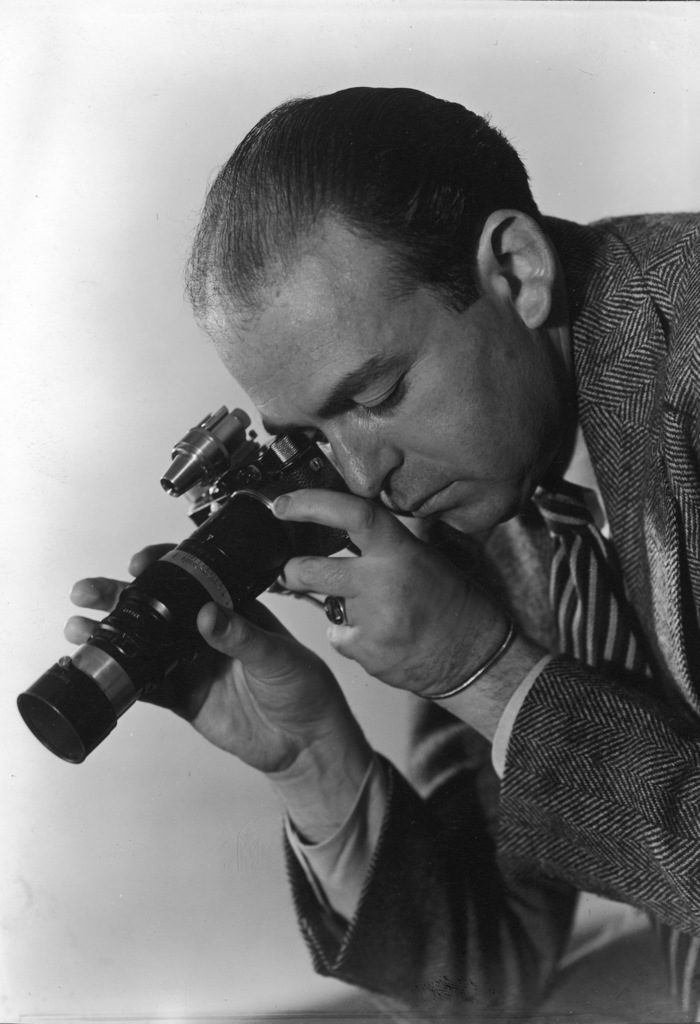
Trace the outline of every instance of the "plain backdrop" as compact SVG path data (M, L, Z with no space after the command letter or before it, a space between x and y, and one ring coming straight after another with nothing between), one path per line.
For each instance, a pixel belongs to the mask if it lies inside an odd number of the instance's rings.
M183 538L189 530L185 506L164 496L157 484L173 443L202 415L221 404L248 404L196 328L183 298L182 269L207 183L247 129L269 108L293 95L321 93L356 84L415 86L489 114L522 152L540 205L548 213L585 221L611 214L698 208L700 174L698 50L700 10L695 3L384 2L306 3L23 1L5 0L0 9L0 275L2 532L0 536L2 639L0 778L3 829L0 844L0 1020L131 1018L150 1020L283 1013L331 1001L343 986L314 977L295 926L282 866L279 809L261 778L200 740L185 723L162 711L138 704L83 766L66 765L44 750L23 726L15 709L15 695L69 648L62 636L71 581L92 574L123 576L130 553L152 541ZM373 743L402 764L406 699L376 685L351 664L331 659ZM324 620L294 603L276 604L287 623L324 652Z

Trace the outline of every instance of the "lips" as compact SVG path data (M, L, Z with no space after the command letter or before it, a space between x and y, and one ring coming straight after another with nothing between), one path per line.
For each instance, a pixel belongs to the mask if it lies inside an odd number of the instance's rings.
M396 515L419 518L425 518L449 506L443 504L445 493L452 484L448 484L420 500L400 505L384 492L381 499Z
M405 508L389 496L386 492L382 491L379 502L396 515L403 517L409 517L413 515L411 508Z
M412 515L417 518L425 518L438 512L444 510L442 499L447 488L443 488L424 499L419 505L412 510Z

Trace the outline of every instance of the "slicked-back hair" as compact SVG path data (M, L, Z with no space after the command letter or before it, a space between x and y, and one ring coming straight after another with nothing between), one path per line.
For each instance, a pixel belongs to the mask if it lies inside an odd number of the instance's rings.
M416 90L357 87L318 97L294 99L270 111L245 137L216 178L208 194L189 260L187 290L197 316L205 317L211 306L254 312L271 277L290 267L298 246L327 215L337 218L349 229L386 247L395 286L408 293L423 285L435 290L451 308L461 312L479 296L475 249L487 217L497 209L515 209L540 219L524 166L510 143L487 120L458 104L441 100Z

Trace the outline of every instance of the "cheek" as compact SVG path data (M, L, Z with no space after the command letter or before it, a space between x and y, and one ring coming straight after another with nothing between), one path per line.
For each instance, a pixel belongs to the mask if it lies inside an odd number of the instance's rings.
M488 392L476 398L448 406L443 404L425 433L421 454L432 463L441 465L451 478L474 481L509 482L516 488L537 462L552 433L552 420L547 409L531 401L531 395L526 401L518 390L511 395Z
M547 446L559 420L560 391L555 379L552 364L541 349L531 345L523 346L522 357L514 361L504 371L501 377L495 381L485 418L494 434L493 444L506 450L511 449L514 458L529 460L536 457L539 449Z
M512 403L503 402L499 397L485 393L456 396L456 400L441 403L426 435L426 444L432 454L454 466L462 466L467 470L492 465L503 460L503 455L511 449L516 438L522 435L522 429L516 430L517 417Z
M424 367L427 383L417 390L389 429L403 452L405 470L424 477L444 473L453 479L498 478L517 476L537 458L537 451L555 427L552 368L531 351L528 359L466 360L464 352L453 353L450 360Z

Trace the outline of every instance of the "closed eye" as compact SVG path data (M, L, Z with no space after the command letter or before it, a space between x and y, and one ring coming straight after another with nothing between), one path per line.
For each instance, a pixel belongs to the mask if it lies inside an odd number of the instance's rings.
M372 403L366 402L356 402L357 408L369 413L380 416L390 412L404 399L408 387L405 373L396 382L389 391L379 398L379 400Z

